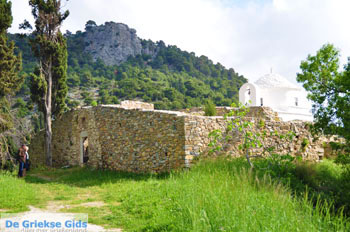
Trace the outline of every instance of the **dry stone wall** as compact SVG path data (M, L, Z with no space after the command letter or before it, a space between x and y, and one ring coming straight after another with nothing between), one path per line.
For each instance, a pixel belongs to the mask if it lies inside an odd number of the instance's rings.
M120 107L126 109L139 109L154 110L154 106L153 104L137 101L132 101L126 100L121 102Z
M125 109L118 106L99 106L97 107L85 108L69 112L59 119L54 122L53 131L53 162L55 166L76 165L83 165L82 152L82 148L83 138L88 137L88 153L89 159L86 164L91 167L131 172L163 172L185 166L184 137L184 117L175 112L141 110L139 109ZM31 157L32 161L37 164L45 162L44 149L44 135L42 131L33 139Z
M282 120L278 117L278 113L273 111L271 108L267 107L262 107L254 106L249 108L249 112L247 113L247 117L254 118L261 118L265 120L281 121ZM195 108L181 110L181 113L182 112L196 116L204 116L205 114L203 107L193 107ZM229 113L233 110L237 110L237 108L231 107L224 106L220 107L216 107L216 116L224 116L224 115Z
M145 103L128 101L118 105L110 105L82 108L67 113L53 123L53 164L59 167L69 165L86 165L96 168L132 172L164 172L189 166L193 158L208 153L209 133L216 128L225 131L227 121L221 116L209 117L180 112L153 110L153 105ZM273 111L266 107L253 107L250 112L248 120L252 120L258 125L264 125L253 129L257 132L265 131L270 132L276 131L282 135L292 130L296 135L292 142L287 143L276 136L270 136L265 139L266 146L274 146L282 153L289 153L293 155L299 155L308 160L318 160L323 158L325 145L330 141L325 138L314 139L309 132L307 123L298 121L280 122ZM31 146L31 159L34 164L45 163L44 146L44 135L42 131L34 137ZM224 148L225 152L234 156L241 156L238 146L241 142L242 136L237 133ZM88 160L84 164L83 153L84 138L88 138Z
M185 159L184 146L184 117L178 117L176 114L153 111L144 111L136 109L129 110L121 108L103 107L97 107L95 110L96 125L99 130L99 139L101 147L102 168L132 172L160 172L169 171L184 166Z
M65 113L62 117L54 121L52 130L53 132L53 138L52 142L53 146L53 151L52 158L55 166L78 165L82 164L81 155L81 142L82 134L88 134L89 140L89 153L95 155L91 156L87 164L92 166L99 167L101 166L100 158L101 150L99 142L99 134L95 124L96 121L93 112L90 107ZM34 164L45 163L44 138L44 131L42 131L33 138L31 146L31 159Z
M301 156L305 160L317 161L322 159L324 155L324 147L331 141L325 137L314 138L311 134L307 123L300 121L285 122L281 121L265 120L270 118L265 115L262 117L247 117L246 119L254 122L255 127L252 129L257 133L267 132L268 136L263 140L264 145L268 147L275 146L275 151L281 154L290 154L294 156ZM210 148L206 145L210 142L209 137L209 133L217 128L223 132L223 138L220 145L222 145L224 152L233 156L242 156L241 151L237 148L242 142L242 135L237 132L230 134L232 137L229 142L225 142L225 133L227 121L228 119L221 117L192 116L185 117L186 151L187 159L191 160L194 157L204 153L206 154ZM290 131L296 133L292 140L281 139L279 136L275 135L270 136L270 133L274 134L285 135ZM253 153L260 154L262 151L257 149L252 151Z

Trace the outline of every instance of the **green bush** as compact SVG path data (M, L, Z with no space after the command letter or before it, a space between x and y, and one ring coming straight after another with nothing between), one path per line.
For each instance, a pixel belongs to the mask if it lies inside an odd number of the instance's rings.
M86 97L84 100L84 103L87 105L91 105L93 101L94 100L90 97Z
M32 107L31 104L27 104L23 99L19 97L20 98L17 98L16 102L13 106L13 108L17 108L17 117L22 118L23 118L28 115L29 115L31 109L28 109Z
M83 99L90 97L91 94L89 92L85 91L84 90L81 94L82 98L85 98Z
M111 99L112 103L115 104L120 104L120 102L116 96L112 96Z
M216 107L214 103L209 99L205 105L204 108L205 116L216 116L217 112L216 111Z
M67 100L66 102L67 106L71 108L75 108L80 105L79 102L80 101L74 100Z
M20 98L17 98L16 102L13 106L14 108L18 108L25 107L26 106L26 102L22 99L24 98L18 97Z
M97 106L98 105L97 101L93 100L91 103L91 106Z
M343 212L350 217L350 169L348 165L344 166L337 164L333 161L325 159L320 163L316 163L304 161L302 162L295 162L294 167L289 168L289 171L285 173L281 173L282 175L278 177L283 183L287 183L297 194L301 195L306 194L316 203L317 200L324 202L332 203L336 212Z

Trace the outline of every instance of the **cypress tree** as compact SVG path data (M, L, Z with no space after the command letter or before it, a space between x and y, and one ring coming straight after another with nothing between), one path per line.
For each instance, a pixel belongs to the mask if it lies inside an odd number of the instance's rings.
M39 108L44 114L45 134L45 149L47 165L52 166L52 119L59 116L66 109L65 101L68 89L66 84L67 62L67 49L66 40L60 32L60 27L62 23L69 15L69 11L61 12L61 0L29 0L29 3L32 8L32 13L35 19L35 31L33 32L34 38L31 42L33 53L37 57L39 64L35 71L31 75L31 99L38 104Z
M21 55L16 56L14 51L15 47L13 42L9 42L7 36L7 29L11 26L13 18L12 17L11 7L11 3L6 0L0 0L0 133L4 132L12 127L12 123L11 116L9 112L10 108L7 98L7 96L15 93L15 91L19 89L24 78L18 75L18 74L21 69Z

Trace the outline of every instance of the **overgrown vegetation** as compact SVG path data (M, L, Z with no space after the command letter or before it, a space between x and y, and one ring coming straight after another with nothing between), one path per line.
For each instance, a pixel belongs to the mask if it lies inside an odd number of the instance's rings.
M285 134L280 134L275 131L268 132L261 120L257 123L253 120L246 117L249 111L249 107L239 104L237 108L234 103L232 106L236 108L226 115L226 127L225 131L217 130L212 131L209 135L211 139L209 146L212 147L210 151L211 154L217 153L226 155L222 148L232 143L232 138L239 137L243 138L238 146L246 158L248 164L258 173L262 173L267 174L281 183L292 188L295 192L296 196L301 196L308 195L316 206L320 201L327 205L333 205L334 212L343 213L348 216L350 215L350 158L348 148L343 144L333 142L332 147L338 154L334 162L328 161L318 165L313 163L303 162L301 157L294 157L282 150L278 150L275 144L269 144L265 141L268 134L278 140L278 143L288 143L292 141L295 135L292 131ZM304 152L309 143L309 139L303 138L301 144L301 148ZM347 152L344 154L339 154L339 152ZM263 158L258 160L252 158Z
M168 175L140 175L107 171L76 168L70 169L44 169L36 170L24 180L20 180L8 175L0 175L0 208L6 208L12 211L23 211L29 204L41 208L51 200L60 205L70 205L64 212L76 212L89 213L89 222L115 228L121 228L125 231L346 231L350 229L348 220L340 216L332 215L332 205L323 204L319 199L314 206L307 196L296 198L292 196L293 192L277 180L271 178L261 169L252 170L244 159L222 159L201 161L190 170L181 172L174 172ZM82 206L80 203L102 201L107 205L92 207ZM19 191L24 188L29 190L24 193L20 202L16 202Z
M237 105L232 103L233 110L224 115L226 122L225 130L216 129L209 133L210 142L208 147L212 147L208 154L219 153L223 153L222 148L231 143L233 138L242 138L238 145L239 149L246 158L250 166L255 167L251 161L252 158L268 158L268 160L273 160L276 156L280 156L282 151L277 149L276 144L270 144L265 141L267 136L273 137L283 143L290 143L295 135L292 131L285 134L280 134L276 131L268 131L263 120L259 120L257 123L253 120L246 117L249 112L249 107L240 103Z

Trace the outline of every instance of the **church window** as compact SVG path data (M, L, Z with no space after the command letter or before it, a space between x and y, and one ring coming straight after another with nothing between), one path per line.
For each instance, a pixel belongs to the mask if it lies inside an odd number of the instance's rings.
M295 97L295 106L298 106L298 99L299 98Z
M260 98L260 105L263 106L263 98Z

